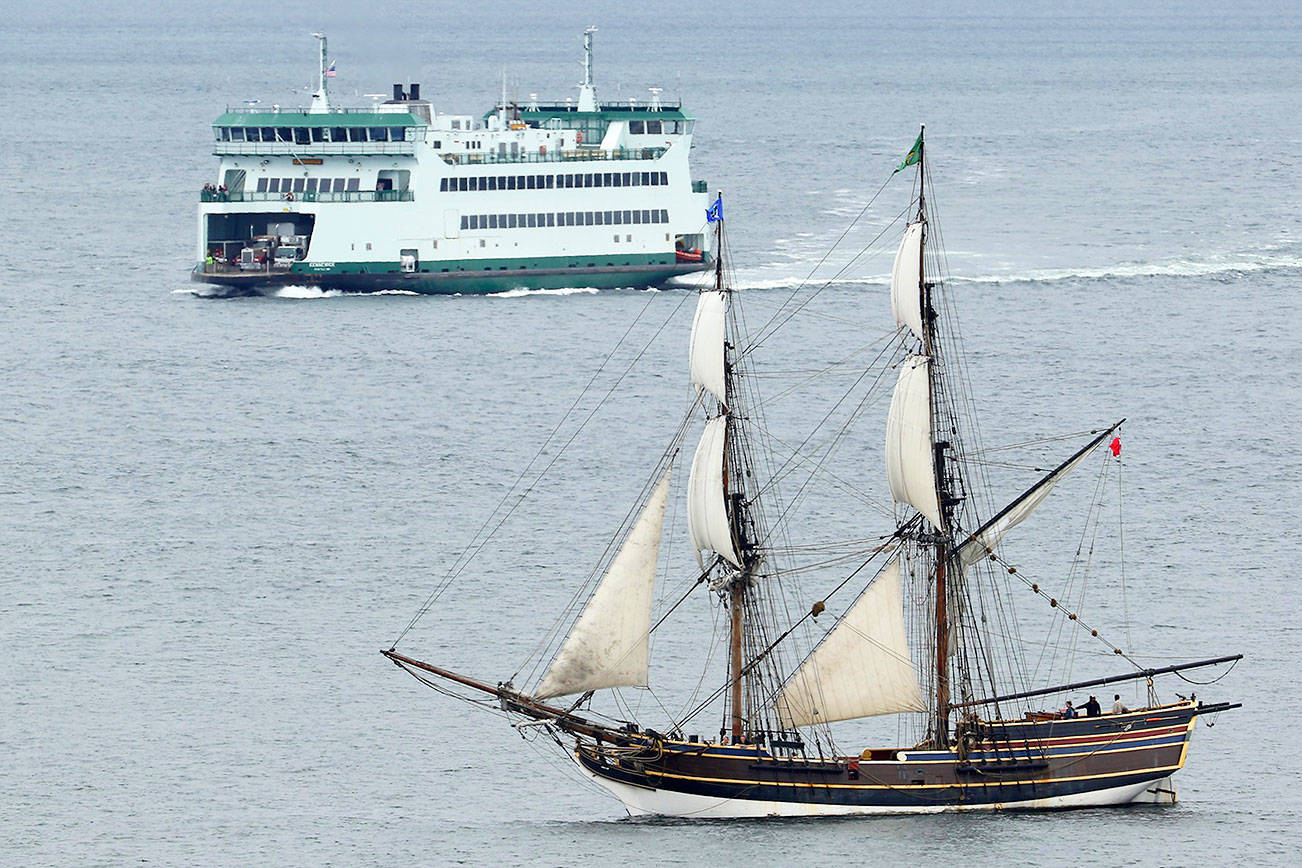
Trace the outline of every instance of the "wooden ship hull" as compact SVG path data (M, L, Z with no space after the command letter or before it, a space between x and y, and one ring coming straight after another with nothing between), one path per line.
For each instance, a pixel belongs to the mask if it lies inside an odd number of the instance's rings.
M1175 801L1175 793L1167 779L1183 766L1197 716L1225 709L1188 702L1122 714L1052 721L979 722L956 750L900 749L871 750L858 757L777 756L761 746L702 744L631 734L582 740L574 756L589 777L616 796L632 814L717 818L909 813L973 810L1045 809Z

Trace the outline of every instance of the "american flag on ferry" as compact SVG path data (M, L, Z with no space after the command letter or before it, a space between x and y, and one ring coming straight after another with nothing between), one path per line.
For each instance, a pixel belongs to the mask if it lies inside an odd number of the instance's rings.
M336 77L336 66L334 61L331 61L325 72L325 76L331 78Z

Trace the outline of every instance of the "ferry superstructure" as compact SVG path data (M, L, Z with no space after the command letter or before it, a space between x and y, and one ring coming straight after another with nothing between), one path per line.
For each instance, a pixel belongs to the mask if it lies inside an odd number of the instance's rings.
M392 98L363 109L331 106L327 85L332 73L325 36L320 34L320 83L308 109L232 107L213 122L218 180L204 186L199 207L196 281L257 290L290 284L353 291L403 289L426 293L487 293L519 288L651 286L709 266L704 234L707 186L691 179L689 161L695 119L678 104L660 100L658 88L643 103L599 104L592 76L592 33L585 30L585 75L576 101L509 103L505 98L485 116L445 114L421 97L419 84L394 85Z

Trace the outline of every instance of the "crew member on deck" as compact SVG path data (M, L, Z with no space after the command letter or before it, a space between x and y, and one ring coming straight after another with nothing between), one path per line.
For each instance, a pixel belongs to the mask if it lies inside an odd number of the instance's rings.
M1093 717L1101 715L1101 707L1095 696L1091 695L1084 707L1086 717Z
M1063 719L1072 719L1077 718L1078 714L1071 701L1069 699L1066 703L1065 708L1060 713Z
M1120 714L1127 713L1129 710L1121 701L1119 694L1114 694L1114 702L1112 708L1112 714Z

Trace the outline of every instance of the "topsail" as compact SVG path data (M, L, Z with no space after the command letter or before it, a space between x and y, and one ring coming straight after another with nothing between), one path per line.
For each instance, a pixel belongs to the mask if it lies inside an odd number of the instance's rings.
M931 432L931 391L929 371L931 361L927 356L914 355L908 357L902 364L888 414L886 444L886 467L891 493L896 502L912 505L938 529L941 524Z
M891 285L892 308L897 325L907 325L918 339L923 339L921 276L921 251L923 223L919 221L908 225L894 261Z

